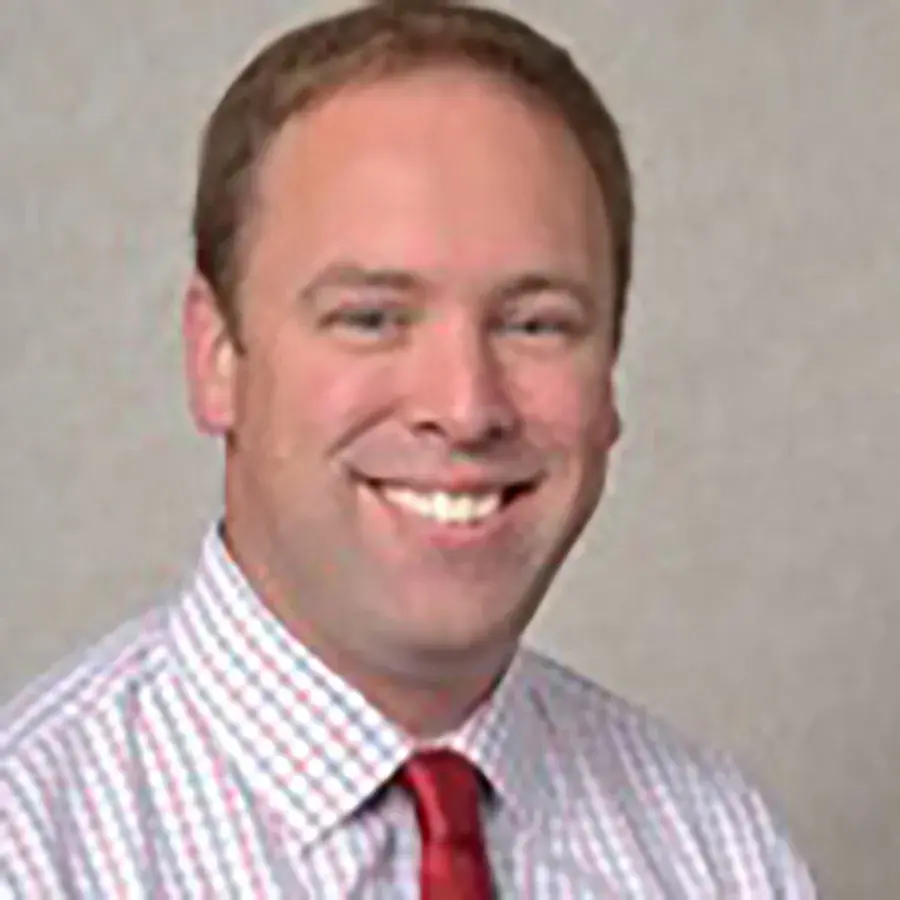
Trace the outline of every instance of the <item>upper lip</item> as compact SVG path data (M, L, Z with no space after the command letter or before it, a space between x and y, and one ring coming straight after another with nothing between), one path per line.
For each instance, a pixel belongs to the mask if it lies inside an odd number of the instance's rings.
M377 485L408 489L420 493L477 494L488 494L508 491L512 489L530 487L538 481L538 476L499 479L474 476L462 476L427 479L392 477L384 477L361 475L365 480Z

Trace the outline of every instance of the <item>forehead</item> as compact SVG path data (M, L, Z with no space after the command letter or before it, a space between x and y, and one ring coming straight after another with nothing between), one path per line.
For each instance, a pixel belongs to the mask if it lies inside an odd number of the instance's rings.
M595 175L577 140L562 119L501 77L457 64L342 88L316 106L292 117L273 141L258 171L255 232L258 238L293 240L301 253L382 256L365 262L488 269L502 265L539 265L541 255L557 266L579 269L607 261L609 240L605 209Z

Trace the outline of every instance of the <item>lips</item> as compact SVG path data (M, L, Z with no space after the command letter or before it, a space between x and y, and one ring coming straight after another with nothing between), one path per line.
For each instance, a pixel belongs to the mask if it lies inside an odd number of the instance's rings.
M536 481L525 481L502 485L489 485L483 484L467 488L432 487L423 485L412 485L401 481L372 479L363 479L367 487L377 493L384 502L404 514L410 514L435 525L459 528L474 528L488 523L520 496L534 489Z
M482 493L435 491L422 492L405 486L383 485L381 489L382 497L395 506L441 524L472 525L485 520L500 508L502 501L502 491L493 491Z

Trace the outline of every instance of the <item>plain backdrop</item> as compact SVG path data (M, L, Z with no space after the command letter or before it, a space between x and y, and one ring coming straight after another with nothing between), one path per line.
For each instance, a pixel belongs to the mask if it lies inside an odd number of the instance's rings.
M732 750L774 799L830 898L896 898L900 891L900 226L900 5L896 0L757 0L751 3L520 0L514 9L568 44L590 71L623 124L637 174L639 213L636 278L621 377L625 428L604 507L560 579L531 635L537 643L702 740ZM239 65L276 31L337 7L298 0L78 0L0 0L0 583L2 587L1 689L6 697L36 673L161 596L192 559L206 521L219 510L220 448L193 435L184 407L178 328L180 293L189 264L188 217L198 133L206 114Z

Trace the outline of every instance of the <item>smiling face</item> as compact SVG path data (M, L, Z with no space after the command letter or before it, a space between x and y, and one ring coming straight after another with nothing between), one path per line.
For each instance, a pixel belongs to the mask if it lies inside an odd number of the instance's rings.
M262 596L323 657L423 678L498 667L509 656L559 565L600 500L608 452L619 431L613 395L612 315L614 286L610 240L600 189L575 139L559 120L527 102L516 89L487 74L451 66L343 89L321 105L288 121L262 162L248 231L240 298L242 354L229 345L207 289L196 280L186 306L187 357L194 411L204 429L228 435L226 529L233 553Z

